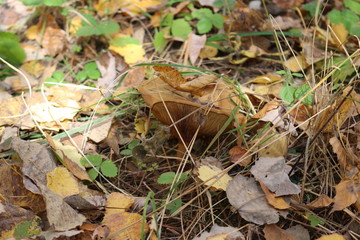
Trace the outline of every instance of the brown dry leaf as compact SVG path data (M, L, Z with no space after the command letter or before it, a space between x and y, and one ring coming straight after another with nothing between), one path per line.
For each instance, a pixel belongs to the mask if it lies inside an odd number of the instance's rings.
M337 138L339 137L333 136L335 137L330 138L329 142L331 145L333 149L333 152L336 153L338 161L342 169L343 170L347 169L348 165L347 160L346 151L342 145L341 141Z
M279 221L279 212L268 204L263 192L259 186L258 186L253 178L247 178L237 174L229 183L226 192L228 199L231 205L237 209L241 217L248 221L261 225L275 223Z
M272 225L266 225L264 229L265 237L266 240L275 240L273 239L282 240L299 240L293 236L289 233L279 227L274 224L270 224Z
M268 74L257 76L253 78L248 79L247 82L248 83L265 84L269 84L277 82L283 81L283 79L281 75L273 73L268 73Z
M83 215L79 214L65 202L63 200L59 195L52 192L46 186L46 173L47 173L55 168L55 161L52 155L46 147L39 144L24 141L19 138L14 138L11 143L12 147L23 161L22 171L24 175L32 180L40 191L46 203L47 217L51 226L58 231L65 231L81 225L85 221L85 217Z
M114 89L114 87L118 84L118 80L120 80L116 78L117 73L116 70L116 64L115 57L109 52L107 52L107 55L108 59L107 64L102 65L102 63L98 60L96 60L96 63L99 70L101 74L101 77L97 79L97 87L110 91Z
M117 213L109 214L105 214L104 218L102 222L103 224L107 224L110 229L110 233L109 238L116 240L132 239L133 240L140 240L142 231L146 234L149 230L149 226L145 223L143 227L142 222L143 217L137 213L119 212Z
M333 33L331 30L331 34L335 42L336 46L340 46L346 43L347 38L349 34L348 32L342 23L338 24L331 24L331 29L332 27Z
M320 208L327 207L334 202L334 200L326 195L322 195L316 199L308 204L306 206L310 208L311 209L315 209Z
M26 61L23 65L22 63L21 69L30 74L33 76L38 77L43 73L46 67L46 65L41 61L37 60L33 60L31 61Z
M312 65L319 61L324 60L325 56L325 51L321 49L320 49L316 46L315 46L313 42L309 40L302 40L301 43L303 51L303 55L305 59L307 65Z
M332 211L340 211L358 201L360 201L360 172L358 172L357 176L354 176L354 179L345 179L341 180L339 184L335 186L336 194Z
M298 240L310 240L310 235L308 230L301 225L299 224L297 224L285 230L286 232L290 234Z
M127 212L134 202L134 198L130 197L118 192L113 192L108 196L106 204L106 215L109 215L114 213Z
M206 34L200 36L193 33L190 33L189 38L189 54L190 62L194 65L196 61L200 54L201 49L205 46L206 40Z
M248 150L240 146L234 146L229 150L230 160L230 161L234 163L236 162L245 155L248 151ZM250 157L246 157L248 158L244 158L241 162L237 163L241 166L246 166L251 163L252 158Z
M20 239L18 234L15 235L15 231L17 228L18 232L21 226L28 226L27 233L30 235L38 236L41 232L41 219L32 212L20 207L13 205L9 202L1 203L0 201L0 239L16 239L16 237ZM26 238L21 238L24 239Z
M102 16L107 15L112 15L116 13L119 9L122 9L132 13L133 14L138 14L142 12L146 12L148 8L156 7L161 4L161 2L156 0L111 0L109 1L105 0L101 0L95 4L94 7L97 10L97 14L102 17Z
M274 0L275 3L280 7L284 9L290 9L294 7L298 7L301 6L304 1L305 0Z
M334 234L326 235L324 235L317 239L318 240L345 240L347 239L343 236L339 234L335 233Z
M300 72L300 71L305 69L309 66L306 61L304 56L302 55L298 55L300 56L294 56L285 61L285 67L289 69L292 72Z
M218 49L212 46L205 45L204 48L202 48L200 52L199 57L203 59L208 59L212 58L216 56L218 52Z
M283 210L288 209L291 207L284 199L285 198L280 197L276 197L274 193L270 192L268 188L261 182L263 181L258 181L264 193L267 200L270 205L277 209Z
M73 176L66 168L62 167L56 167L55 169L51 171L46 174L47 180L47 187L53 192L58 194L63 198L65 198L69 196L79 194L80 192L80 188L79 184L75 178Z
M254 94L262 96L272 95L278 98L280 98L280 90L283 86L283 84L279 82L275 82L277 83L269 84L252 84L250 89L253 90Z
M239 229L232 227L223 227L216 224L215 224L211 227L210 231L205 231L198 237L193 238L193 240L243 240L245 239L242 233L237 230Z
M30 128L34 127L35 126L29 115L30 114L27 114L26 108L22 100L21 96L17 96L19 97L15 97L3 100L0 105L0 115L2 116L0 119L0 126L8 125L12 125L19 126L26 125Z
M130 70L124 79L121 83L120 88L132 88L136 87L144 81L146 71L146 67L144 66L138 66L140 67L136 67Z
M155 27L153 28L157 27L160 27L161 19L161 12L157 12L155 13L151 16L150 21L151 26Z
M342 96L337 98L338 100L333 103L330 108L327 109L320 114L317 126L318 130L319 129L325 124L327 125L321 130L324 132L331 132L331 131L339 129L354 109L356 109L356 101L359 101L360 96L354 91L349 95L340 108L336 114L332 117L330 121L327 121L329 117L333 114L334 111L351 89L351 87L347 87L343 92Z
M10 203L17 206L26 208L32 210L36 214L45 210L45 203L42 196L37 194L32 193L32 192L25 188L23 181L23 177L19 167L15 165L11 164L12 165L0 165L0 194L3 200L5 200Z
M219 179L218 175L222 174L222 170L215 166L209 165L202 165L198 170L199 175L198 177L203 181L205 185L210 186L216 189L217 190L221 190L225 191L228 186L229 181L232 179L227 173L223 174Z
M25 25L28 19L33 13L35 10L35 8L33 8L25 6L23 2L20 1L4 0L0 6L0 27L1 31L13 30Z
M30 83L31 87L35 87L35 86L39 85L39 80L34 77L26 72L27 71L22 71L28 80L28 81L21 75L17 73L16 75L7 77L2 81L0 83L0 87L11 91L11 92L15 92L28 91L29 88L28 83Z
M287 167L284 157L271 158L267 157L260 157L258 161L256 161L254 166L250 170L256 179L264 183L271 191L275 193L276 196L281 196L285 195L298 194L300 193L300 188L295 184L291 182L287 173Z
M41 60L45 58L47 54L46 50L43 48L38 47L40 46L34 46L30 45L33 43L27 44L22 43L21 46L24 50L26 54L26 57L25 62L30 61L37 60Z
M274 29L279 30L286 30L290 28L300 29L302 28L301 21L300 19L295 19L291 17L283 16L276 16L272 22L273 26Z

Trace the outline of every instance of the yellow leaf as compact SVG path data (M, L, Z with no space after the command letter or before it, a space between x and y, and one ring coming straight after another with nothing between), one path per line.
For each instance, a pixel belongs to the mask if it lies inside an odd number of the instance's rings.
M218 178L219 174L221 174L222 170L214 166L210 165L211 166L204 165L199 168L199 178L203 181L204 181L206 186L211 186L218 190L223 190L225 191L227 187L229 182L232 178L227 174L224 174L222 177Z
M338 24L331 24L331 26L333 30L332 35L334 39L336 45L339 46L342 44L344 44L346 42L348 35L348 31L347 31L342 23Z
M318 240L346 240L342 235L338 234L334 233L336 234L326 235L324 235L317 239Z
M282 75L270 73L268 74L262 75L252 78L247 81L249 83L264 84L268 84L278 82L283 80L281 76Z
M140 240L142 231L146 234L149 230L149 226L145 223L143 227L142 220L142 216L136 213L119 212L117 213L109 214L105 214L103 221L103 224L107 224L110 229L109 239L118 240L129 239L136 240Z
M125 212L131 207L134 202L134 199L123 194L118 192L114 192L110 194L107 200L106 207L106 213L107 215L120 212Z
M41 62L36 60L31 60L33 61L28 61L24 63L21 67L21 69L34 76L39 76L43 73L45 69L45 65Z
M82 18L78 16L71 19L69 30L70 34L75 35L75 34L77 31L82 25Z
M203 59L215 57L217 54L218 53L218 49L214 47L205 45L205 47L201 49L199 56L199 57Z
M294 56L289 59L285 62L285 66L292 72L298 72L308 67L308 64L306 62L304 57L300 55L301 56Z
M97 14L100 16L109 15L113 14L119 10L121 8L128 11L134 13L132 14L137 14L142 12L146 12L147 8L156 6L160 4L162 2L155 0L100 0L96 5L95 3L94 7L97 11Z
M109 49L115 52L124 57L126 63L130 64L134 64L142 60L145 54L145 51L141 45L133 44L128 44L124 46L118 46L110 45Z
M80 193L79 185L75 178L73 176L66 168L62 167L58 167L53 170L47 173L46 175L48 188L53 192L58 194L63 198L67 197L68 196L75 195Z
M39 28L38 25L31 25L33 26L29 27L25 34L28 39L31 40L35 40L39 32Z

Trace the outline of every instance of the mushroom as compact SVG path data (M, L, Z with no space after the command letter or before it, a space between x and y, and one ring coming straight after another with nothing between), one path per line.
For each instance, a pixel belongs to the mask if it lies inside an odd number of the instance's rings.
M140 93L156 118L165 125L171 126L170 130L172 135L179 139L178 155L183 154L185 149L183 144L189 145L196 133L199 136L212 136L216 135L230 117L236 106L235 104L241 104L240 97L234 96L234 91L230 85L220 80L215 75L204 75L194 80L183 83L187 86L194 86L194 88L189 90L184 91L178 86L175 88L166 82L175 79L168 79L162 80L168 76L162 72L158 77L145 81L137 87ZM244 115L237 113L236 117L240 125L245 124L246 120ZM211 78L208 85L203 86L204 78ZM226 130L230 130L234 127L233 122L227 126ZM197 89L195 80L201 82L201 88Z

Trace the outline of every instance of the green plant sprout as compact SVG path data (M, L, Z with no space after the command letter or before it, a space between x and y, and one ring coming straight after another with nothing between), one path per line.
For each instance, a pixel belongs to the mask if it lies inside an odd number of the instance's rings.
M190 13L193 18L199 19L199 20L196 26L199 33L200 34L204 34L210 32L213 27L215 27L219 29L223 29L224 20L223 16L219 14L214 14L210 9L206 8L202 8Z
M80 160L80 163L86 168L91 168L88 172L89 177L91 180L95 180L98 176L99 175L98 170L99 171L106 177L113 177L117 176L118 172L118 170L115 164L110 160L106 160L104 161L101 156L94 154L90 154L92 155L86 155L87 158L98 171L96 171L88 162L84 157Z
M51 83L61 83L64 79L64 73L59 71L54 71L56 72L53 72L52 76L48 78L45 79L44 84L46 86L51 86L54 84L48 84Z
M300 86L296 88L293 85L293 77L304 77L304 75L300 73L292 73L289 71L282 70L276 72L277 74L284 75L285 80L284 85L281 89L280 91L280 95L281 99L291 105L296 101L294 100L300 100L311 88L309 85L305 84ZM311 105L313 100L312 101L312 96L310 93L302 102L307 105Z
M87 63L84 67L84 70L81 71L77 73L76 78L79 81L83 81L88 78L96 80L96 79L100 78L101 75L95 62L89 62L91 63Z
M120 27L118 23L110 21L104 21L98 22L92 15L84 13L80 13L87 21L82 20L82 27L79 28L76 33L77 36L83 36L83 37L95 35L106 35L115 33L119 31Z

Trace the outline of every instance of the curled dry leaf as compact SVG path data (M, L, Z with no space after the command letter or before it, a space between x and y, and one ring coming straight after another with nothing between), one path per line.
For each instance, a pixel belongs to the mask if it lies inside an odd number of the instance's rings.
M255 178L261 181L277 196L296 194L300 193L300 188L296 185L291 182L286 172L286 166L284 157L271 158L265 157L260 157L259 159L251 169L251 173L255 176Z
M283 199L285 198L280 197L276 197L274 193L270 192L268 188L260 181L258 181L262 189L265 194L265 196L267 200L270 205L277 209L282 209L280 210L289 209L291 206Z
M248 150L240 146L234 146L229 150L230 160L230 161L234 163L240 160L248 151ZM246 166L249 164L250 164L252 158L251 157L247 157L243 159L238 163L241 166Z
M241 217L248 221L261 225L275 223L279 221L279 214L280 212L273 208L268 204L264 194L253 178L247 178L237 174L229 183L226 192L228 198L231 205L237 209Z
M326 195L322 195L316 199L308 204L306 206L311 209L314 209L326 207L333 203L335 201L331 198L330 198Z

